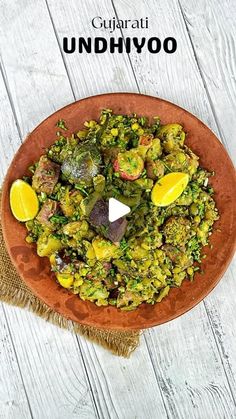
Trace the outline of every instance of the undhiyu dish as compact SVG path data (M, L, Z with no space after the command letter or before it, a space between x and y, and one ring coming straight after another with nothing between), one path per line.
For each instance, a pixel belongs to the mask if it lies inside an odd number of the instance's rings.
M113 114L112 110L104 108L98 120L85 121L83 130L67 136L67 122L61 119L56 123L57 139L30 168L31 175L13 181L10 191L10 204L13 215L26 226L26 242L36 244L38 257L48 257L57 282L83 300L87 300L99 306L112 305L123 311L132 311L142 304L155 304L167 297L171 288L180 287L183 281L194 281L195 272L201 270L201 261L204 257L203 246L211 246L210 239L215 220L220 217L214 200L214 191L207 181L214 173L199 165L199 157L184 143L187 133L178 121L163 125L158 117L153 116L152 120L140 115ZM129 207L128 214L110 222L108 201L112 198Z

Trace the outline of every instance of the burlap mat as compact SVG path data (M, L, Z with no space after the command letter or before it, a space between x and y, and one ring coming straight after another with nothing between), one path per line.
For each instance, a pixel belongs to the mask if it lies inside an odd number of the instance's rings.
M84 326L68 320L61 315L55 312L39 299L33 295L31 291L20 278L12 264L8 254L6 250L3 238L2 229L0 224L0 300L16 306L26 308L48 321L62 328L68 329L85 337L94 342L99 344L117 355L127 357L134 351L139 344L140 331L111 331L88 326Z

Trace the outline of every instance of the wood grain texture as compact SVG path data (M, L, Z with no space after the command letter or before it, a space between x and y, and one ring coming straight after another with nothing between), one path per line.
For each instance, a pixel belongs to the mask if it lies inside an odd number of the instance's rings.
M22 2L13 2L7 7L1 2L1 15L4 19L4 23L1 27L0 43L6 47L1 49L2 71L5 81L5 86L1 77L1 97L3 106L1 110L1 148L3 156L6 160L1 167L3 176L12 156L19 145L20 141L19 134L26 135L29 130L49 113L73 99L69 83L61 57L57 50L57 44L45 3L40 1L33 3ZM32 403L32 411L35 418L50 417L62 418L74 416L93 418L97 416L87 378L80 355L76 339L68 332L60 330L36 318L31 314L9 307L5 307L11 335L15 346L25 383L26 391ZM24 413L18 414L12 402L9 406L9 417L22 418ZM12 55L13 43L17 43L18 47L14 55L14 61ZM8 359L7 347L3 347L3 356ZM15 395L16 404L21 393L19 388ZM9 106L10 96L16 120ZM44 47L48 43L48 53L46 56ZM36 18L41 15L41 24ZM54 59L49 51L54 51ZM27 30L22 32L22 26ZM27 58L22 63L22 57ZM6 86L9 94L7 98ZM10 373L7 380L11 379Z
M204 25L205 2L200 1L197 16L201 16L203 26L193 20L195 3L187 9L187 1L181 1L182 13L177 1L140 0L135 3L124 0L114 0L115 11L110 0L80 2L61 0L57 1L1 0L0 5L0 32L1 58L3 78L0 82L0 96L4 105L0 112L1 132L1 150L7 161L1 168L3 174L14 151L18 147L20 139L48 114L77 98L107 91L138 91L160 96L175 102L192 111L218 133L219 120L223 118L223 113L216 113L221 95L207 79L203 80L192 49L191 38L196 52ZM14 342L27 395L32 406L33 417L80 418L155 418L231 418L236 416L234 401L236 371L234 313L236 290L232 275L229 270L220 285L206 300L206 311L202 303L189 313L173 322L147 332L141 346L130 360L117 359L97 346L55 328L30 314L11 307L5 307L10 332L4 331L0 322L0 331L10 341ZM63 36L109 36L106 31L93 30L89 22L97 15L110 19L116 13L122 18L129 18L149 16L150 26L146 36L176 36L178 43L178 53L171 55L160 53L157 57L147 53L130 54L130 58L124 54L76 55L62 55L59 46ZM21 388L20 370L16 368L16 385L8 379L9 386L17 385L14 400L22 400L21 408L5 410L10 418L30 417L26 397ZM230 151L234 143L231 128L225 131L220 125L221 137ZM215 61L207 68L209 47L202 43L198 50L202 55L205 67L209 71L215 69ZM4 347L0 356L8 364L7 371L11 372L9 349ZM226 89L225 80L229 75L226 71L220 81L220 93ZM183 17L187 13L193 33L187 31ZM124 36L143 36L139 32L124 30ZM224 0L234 14L233 1ZM4 141L5 136L10 141L9 153ZM12 393L6 390L3 400L10 398ZM214 16L214 20L223 22L223 18ZM117 29L114 36L122 36ZM233 62L230 58L231 65L226 68L233 68ZM233 109L226 100L227 108ZM215 93L210 93L209 84Z
M105 352L102 348L92 344L86 340L82 340L81 344L85 358L85 360L99 411L100 417L110 417L115 419L122 418L164 418L168 417L152 364L146 347L144 338L142 336L141 341L141 346L136 350L131 359L114 358L112 354Z
M179 0L188 31L191 38L199 68L201 73L208 96L213 108L219 131L222 138L228 146L233 161L236 162L236 122L235 118L236 108L236 49L235 45L236 31L235 18L236 20L236 1L229 1L219 2L216 0L201 0L196 3L192 0Z
M11 334L16 350L19 363L24 381L25 389L31 405L32 414L33 418L41 419L44 418L52 418L61 419L74 417L85 418L96 418L97 414L92 395L75 336L68 331L59 329L52 325L24 310L20 310L9 306L5 306L5 311L7 316Z
M0 171L0 185L2 182L8 167L16 151L21 143L19 132L17 128L14 116L9 99L5 84L6 80L6 75L3 76L4 73L0 72L0 101L1 105L0 120L0 139L1 137L0 146L0 154L1 158ZM2 69L1 61L0 63L0 69Z
M77 51L73 54L63 54L64 60L76 99L92 95L110 92L122 91L127 92L136 92L137 89L127 55L117 53L111 54L108 52L101 54L90 53L92 54L79 54ZM48 7L52 18L52 20L59 45L62 50L62 42L64 35L69 38L74 36L77 38L82 35L85 39L90 36L93 39L97 36L103 37L108 40L112 35L116 38L121 36L119 29L117 29L111 34L106 29L95 29L91 23L92 19L96 16L110 18L115 14L110 0L99 2L95 0L88 0L85 2L79 2L76 0L71 0L69 9L67 2L63 0L56 2L52 0L47 0ZM80 17L79 23L75 16Z
M31 411L20 369L14 344L11 337L9 328L3 306L3 304L0 304L0 419L11 418L31 418ZM0 183L2 183L5 173L10 162L21 142L6 88L7 79L0 62L1 69L0 76L0 101L1 105L0 120L0 154L1 158L0 171Z
M232 159L235 161L236 155L236 123L235 119L236 105L236 85L235 81L236 75L235 59L236 59L235 45L236 29L235 25L236 7L236 3L231 1L221 4L216 1L201 1L192 9L193 5L192 1L181 0L181 5L188 29L194 46L196 57L209 97L214 108L219 130L228 145ZM236 393L236 329L233 327L235 315L234 303L236 299L235 274L236 270L236 257L224 277L224 281L222 281L213 293L205 300L205 304L218 347L224 363L224 366L230 379L230 383L234 396Z
M161 97L176 103L188 109L202 119L214 129L215 126L209 114L209 104L204 92L202 81L198 74L187 33L182 18L177 1L173 1L168 0L164 2L152 0L139 0L138 16L149 16L149 28L145 34L147 38L158 36L162 42L166 37L171 36L176 37L178 48L174 54L167 54L162 50L157 54L151 54L145 47L140 55L133 49L130 54L132 64L141 93L149 94ZM113 2L119 19L132 19L136 14L136 7L135 3L124 0L114 0ZM137 36L139 39L144 34L138 29L123 29L123 33L124 37L131 36Z
M32 418L30 403L28 399L18 362L17 356L14 343L11 338L4 310L2 303L0 306L0 419L15 419L17 418L28 419Z
M1 18L0 33L1 57L7 75L9 90L11 94L18 123L21 128L22 136L25 137L29 131L51 113L57 109L72 101L73 97L67 75L65 71L61 56L58 52L57 42L53 32L49 15L44 1L38 0L31 2L27 0L11 0L10 2L6 0L1 0L0 5L0 14Z
M222 366L217 353L209 324L205 320L205 310L203 304L186 314L178 321L170 323L168 327L164 325L159 327L159 330L151 329L146 336L151 355L166 406L168 414L170 418L201 418L205 419L222 418L234 418L236 414L235 406L232 399L232 394L222 370Z

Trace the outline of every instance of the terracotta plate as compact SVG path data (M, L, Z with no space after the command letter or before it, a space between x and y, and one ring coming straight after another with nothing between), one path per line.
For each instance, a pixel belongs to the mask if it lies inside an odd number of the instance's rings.
M234 253L236 238L236 185L235 172L229 156L222 145L210 129L194 116L185 110L167 101L149 96L133 94L118 93L108 94L87 98L71 104L56 112L40 124L27 138L21 146L11 164L4 183L2 199L2 219L5 242L11 258L21 277L37 296L48 305L68 318L79 323L103 328L120 329L133 329L146 328L164 323L186 312L202 300L216 285L225 271ZM194 282L185 281L180 288L172 289L168 297L155 306L144 304L133 312L123 312L111 306L101 308L92 303L83 301L78 297L59 286L50 270L48 259L37 257L35 245L29 245L24 241L26 234L25 227L16 221L11 213L9 205L9 190L13 181L25 175L28 166L37 160L44 151L55 139L55 124L59 118L65 119L71 133L81 129L85 120L97 119L102 108L110 108L116 113L129 114L134 112L140 115L151 117L158 115L163 123L177 122L183 125L188 134L186 142L199 157L201 166L215 172L215 176L212 180L212 184L216 192L215 197L221 218L215 225L211 240L213 248L206 248L207 257L202 264L204 274L196 274Z

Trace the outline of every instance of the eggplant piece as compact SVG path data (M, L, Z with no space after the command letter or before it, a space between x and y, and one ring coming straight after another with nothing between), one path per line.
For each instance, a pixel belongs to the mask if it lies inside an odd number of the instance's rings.
M86 142L81 145L75 148L72 154L66 157L62 164L61 170L66 180L67 180L74 184L81 183L86 185L90 185L93 178L99 173L100 169L101 160L101 156L96 146L87 142Z
M118 288L114 288L110 290L109 291L109 298L113 299L117 299L119 294L119 290Z
M58 202L51 199L47 199L44 203L37 216L36 219L39 223L43 225L49 227L47 228L52 228L53 226L51 222L50 223L50 218L57 212L58 208Z
M109 225L108 213L109 213L108 207L108 203L103 200L104 199L99 199L95 204L90 214L89 220L91 224L95 227L105 226L105 227Z
M39 160L38 165L32 178L32 185L33 189L37 192L43 192L49 195L53 192L55 186L58 181L59 176L60 172L60 166L49 159L48 159L46 155L42 155Z
M127 225L128 224L127 220L123 217L113 222L109 222L109 207L108 202L104 201L103 199L99 199L95 204L91 212L89 217L89 221L93 226L98 228L103 235L114 243L118 243L123 237L126 231Z
M107 234L107 238L111 240L112 242L116 243L120 242L124 235L125 234L128 223L126 219L127 218L122 217L115 221L111 223L110 223Z

